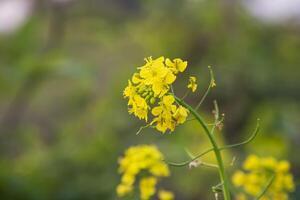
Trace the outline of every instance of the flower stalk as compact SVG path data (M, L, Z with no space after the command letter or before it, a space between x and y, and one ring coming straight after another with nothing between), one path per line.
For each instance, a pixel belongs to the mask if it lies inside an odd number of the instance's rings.
M197 111L188 104L183 101L177 97L175 95L175 98L176 102L183 106L187 108L190 112L196 119L200 124L204 130L209 139L211 144L212 144L214 153L216 157L219 168L218 168L221 181L223 184L222 189L224 197L224 200L229 200L231 199L230 195L229 186L229 181L226 175L223 161L221 153L221 150L220 150L216 141L214 137L211 133L207 126Z

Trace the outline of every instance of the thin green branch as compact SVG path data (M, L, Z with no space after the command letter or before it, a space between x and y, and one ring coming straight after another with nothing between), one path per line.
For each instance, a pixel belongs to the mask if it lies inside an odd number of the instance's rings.
M253 139L254 140L258 133L260 129L260 125L259 123L260 119L257 119L257 122L256 127L254 131L250 137L246 140L242 142L236 144L228 145L224 146L219 148L219 150L222 150L236 147L250 143Z
M187 97L190 92L190 90L187 90L184 95L181 99L183 100Z
M258 118L256 127L255 129L251 136L246 140L240 143L235 144L231 145L227 145L219 148L219 150L223 150L236 147L250 143L253 139L254 140L257 135L258 134L260 125L259 124L259 120ZM167 161L165 162L171 166L180 167L185 166L201 157L214 150L214 148L211 148L193 157L189 160L181 162L167 162Z
M210 82L208 88L207 87L206 91L199 102L195 108L195 110L198 110L206 98L208 94L209 93L211 88L215 86L215 84L214 75L212 70L210 66L208 66L208 68L210 72Z
M273 174L269 180L263 191L261 192L259 196L254 199L254 200L258 200L263 197L272 184L274 179L275 179L275 174Z
M199 166L201 166L201 165L206 167L215 168L219 168L218 165L210 163L200 161Z
M149 127L153 128L155 127L150 125L152 124L148 124L144 126L141 126L137 132L136 131L136 135L140 134L142 130Z
M178 162L172 162L164 161L171 166L178 167L180 167L185 166L201 157L214 150L215 149L212 148L208 149L200 154L189 160L188 161L180 162L176 163Z
M207 89L206 90L206 91L197 105L196 104L195 110L198 110L206 98L208 94L210 91L211 87L211 83L210 83Z

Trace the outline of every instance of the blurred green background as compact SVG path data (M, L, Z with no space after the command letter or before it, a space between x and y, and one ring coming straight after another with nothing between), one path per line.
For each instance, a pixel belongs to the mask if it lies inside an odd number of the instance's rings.
M122 96L122 92L129 78L138 66L144 63L143 58L150 56L157 57L161 55L172 58L179 57L189 61L187 74L196 75L199 81L198 93L188 97L188 102L195 105L207 87L209 80L208 65L212 66L216 75L217 86L203 104L201 112L208 120L212 119L213 100L218 99L221 112L226 113L225 124L222 133L218 133L221 143L233 143L246 139L255 127L256 118L260 118L262 127L259 135L253 143L226 153L226 165L229 173L236 169L248 154L253 153L264 156L274 156L279 159L287 159L291 161L293 174L298 181L300 177L300 134L300 26L297 20L266 21L253 16L243 2L235 0L218 1L214 0L63 0L23 0L23 7L3 7L6 2L18 2L14 0L2 0L0 4L1 13L8 9L10 18L0 18L0 193L0 199L51 199L64 200L87 199L116 200L115 188L121 178L117 172L117 159L129 145L146 144L156 144L168 160L183 161L187 159L185 148L196 154L207 148L208 141L197 123L189 122L177 129L174 133L163 135L152 129L146 130L139 135L134 135L143 123L127 113L127 103ZM216 185L218 177L215 170L204 168L187 169L171 167L172 176L163 181L164 187L175 192L176 199L182 200L214 199L211 186ZM176 85L176 93L183 94L187 79L184 75ZM292 194L291 199L300 199L300 187L298 183L296 192ZM229 165L233 157L237 157L234 166ZM20 14L24 19L20 21ZM19 26L15 21L19 19Z

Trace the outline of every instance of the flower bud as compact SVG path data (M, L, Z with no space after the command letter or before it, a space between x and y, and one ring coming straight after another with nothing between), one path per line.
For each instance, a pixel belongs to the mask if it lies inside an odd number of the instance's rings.
M150 100L150 103L153 104L154 104L156 100L153 96Z
M146 91L142 93L142 97L144 97L148 96L148 92Z

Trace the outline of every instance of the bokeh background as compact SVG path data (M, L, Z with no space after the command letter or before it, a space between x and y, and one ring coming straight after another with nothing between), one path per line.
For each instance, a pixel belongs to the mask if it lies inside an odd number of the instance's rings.
M205 149L209 144L200 127L195 122L189 122L177 129L174 133L162 135L152 129L143 131L139 136L134 135L143 123L127 113L126 102L121 95L128 79L138 66L143 64L143 58L150 56L157 57L162 55L172 58L179 57L189 61L187 74L197 75L199 82L198 93L188 97L188 102L195 105L207 87L209 81L208 64L214 68L217 85L201 107L201 113L208 121L212 119L213 100L217 99L221 110L226 116L223 131L219 133L220 143L233 143L248 138L255 126L256 118L261 118L261 131L255 141L248 145L226 152L226 165L229 173L238 168L246 156L252 153L290 160L298 189L292 194L290 199L300 199L299 181L300 177L300 76L300 0L264 0L258 1L216 0L37 0L0 0L0 199L51 199L64 200L87 199L116 200L115 188L121 178L117 172L117 159L129 145L146 144L156 144L169 161L183 161L187 159L186 149L196 154ZM210 186L218 184L216 170L204 168L187 169L171 167L172 175L163 182L164 187L175 192L177 199L187 200L214 199ZM187 77L183 77L176 84L176 91L179 95L184 93ZM233 157L237 158L232 166L230 164ZM212 154L204 159L211 160Z

